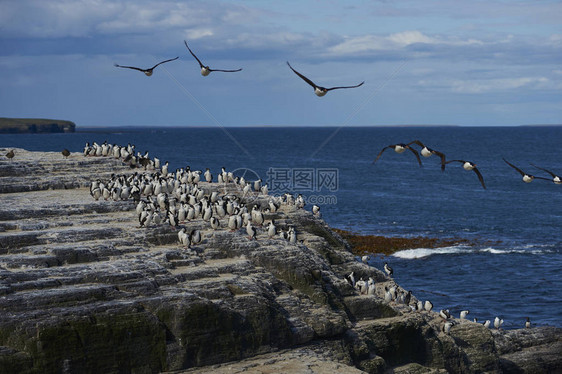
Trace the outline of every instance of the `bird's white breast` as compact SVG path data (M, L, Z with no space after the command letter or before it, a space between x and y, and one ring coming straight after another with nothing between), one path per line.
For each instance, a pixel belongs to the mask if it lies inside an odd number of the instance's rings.
M319 97L325 96L327 92L328 91L321 90L317 88L316 87L314 93Z
M532 182L534 178L528 175L524 175L523 177L523 181L526 183L528 183Z
M421 155L425 157L429 157L433 154L425 147L421 150Z
M204 76L208 76L210 73L209 69L205 67L201 68L201 75Z
M395 152L399 153L403 153L406 149L406 148L399 145L397 145L397 147L396 145L394 149L395 151Z
M463 168L466 170L470 170L469 171L474 169L474 165L468 162L466 162L463 164Z

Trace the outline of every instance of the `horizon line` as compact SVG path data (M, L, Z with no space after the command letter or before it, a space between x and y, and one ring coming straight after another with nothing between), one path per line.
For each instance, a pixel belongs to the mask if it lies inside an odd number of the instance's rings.
M386 128L395 127L399 128L412 127L553 127L562 126L562 124L550 123L552 124L526 124L504 125L475 125L453 124L400 124L378 125L365 125L345 126L349 128ZM81 129L92 129L133 128L157 128L170 129L193 128L199 128L203 129L208 128L216 128L216 126L210 125L98 125L88 125L84 126L80 125L76 125L76 130ZM342 127L339 125L267 125L245 125L225 126L229 128L333 128Z

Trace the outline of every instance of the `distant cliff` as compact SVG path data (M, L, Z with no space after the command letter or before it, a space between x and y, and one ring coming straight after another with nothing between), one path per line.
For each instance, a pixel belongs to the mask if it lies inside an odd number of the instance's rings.
M42 119L7 118L0 117L0 133L68 133L75 132L76 125L73 122L64 120Z

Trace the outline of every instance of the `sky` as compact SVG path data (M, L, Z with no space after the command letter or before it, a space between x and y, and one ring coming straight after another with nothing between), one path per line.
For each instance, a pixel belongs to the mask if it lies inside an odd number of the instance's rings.
M432 125L497 126L562 123L562 1L456 1L434 0L419 1L245 0L232 1L62 0L0 0L0 117L47 118L73 120L79 127L132 126L343 126ZM334 90L318 98L311 87L291 71L286 63L319 85L327 87L365 84L358 88ZM183 44L184 39L204 64L216 69L244 69L236 73L214 72L203 78L198 64ZM138 71L114 67L114 63L145 68L178 55L180 59L158 66L150 78Z

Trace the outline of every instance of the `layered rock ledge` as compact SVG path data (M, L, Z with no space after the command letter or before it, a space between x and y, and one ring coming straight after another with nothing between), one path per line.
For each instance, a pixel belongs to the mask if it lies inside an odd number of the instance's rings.
M17 158L0 160L0 373L118 373L125 372L146 373L167 372L227 373L235 372L262 373L359 373L486 372L533 373L562 371L562 329L546 327L506 331L489 329L466 320L456 320L448 335L442 331L444 323L435 311L414 312L405 304L384 301L385 287L398 286L382 272L357 260L343 239L309 211L289 206L265 215L266 222L274 218L279 228L296 227L298 239L296 244L280 238L269 239L264 228L258 227L257 240L249 240L244 230L231 232L222 218L220 230L213 230L200 218L181 226L202 231L202 242L187 249L178 243L177 230L166 224L139 227L133 201L95 201L88 193L90 180L139 171L115 159L72 153L67 160L60 153L16 151ZM356 278L375 279L375 295L362 295L344 277L353 271ZM215 183L199 183L206 192L241 194L235 186ZM268 197L260 194L251 204L267 205Z

